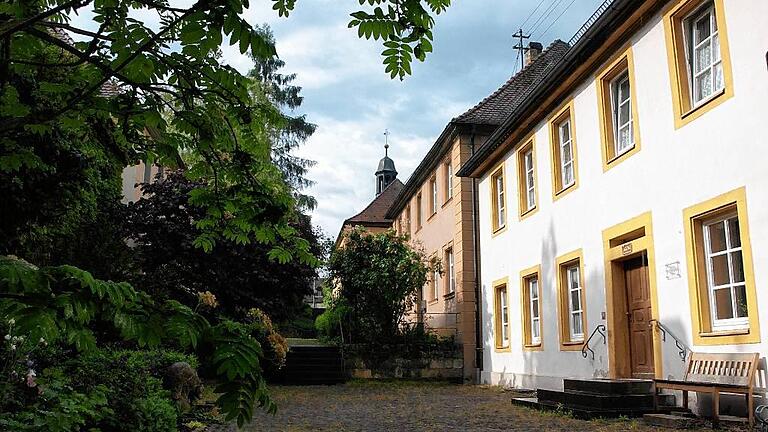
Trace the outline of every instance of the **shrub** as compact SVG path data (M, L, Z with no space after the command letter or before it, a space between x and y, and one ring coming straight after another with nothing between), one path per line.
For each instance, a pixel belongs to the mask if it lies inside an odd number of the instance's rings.
M0 413L0 430L27 431L74 432L85 430L98 423L104 418L114 413L107 405L107 397L108 389L102 385L93 386L90 392L85 393L75 390L69 385L70 381L65 378L61 368L51 368L44 371L35 386L38 396L22 410Z
M169 392L164 389L160 378L168 366L177 361L184 361L196 366L197 362L194 357L180 353L162 350L144 351L116 350L97 350L70 361L66 365L74 383L78 383L91 392L95 386L105 386L110 408L115 414L104 418L99 426L105 429L118 429L136 431L156 431L175 430L177 422L177 412Z

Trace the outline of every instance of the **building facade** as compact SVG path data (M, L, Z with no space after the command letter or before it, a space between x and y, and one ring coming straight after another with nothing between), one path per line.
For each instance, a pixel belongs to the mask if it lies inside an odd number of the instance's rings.
M525 67L489 96L467 111L451 120L409 178L387 214L387 218L392 220L398 233L408 235L414 247L422 249L432 259L440 262L440 270L433 272L420 295L419 309L413 316L439 335L454 335L462 350L465 380L476 380L480 354L477 343L482 328L478 326L477 291L478 260L476 244L478 239L475 207L477 202L476 185L473 179L456 177L457 167L461 167L504 120L512 108L519 102L531 83L541 78L567 50L567 44L557 41L545 50L538 44L532 44L527 56Z
M768 171L764 170L766 140L760 131L768 118L768 72L765 67L768 38L768 3L763 0L614 0L578 33L565 57L542 79L457 174L478 179L483 333L483 382L531 388L561 389L563 377L683 378L685 364L682 357L691 352L759 352L761 359L768 350L764 337L768 330L768 276Z

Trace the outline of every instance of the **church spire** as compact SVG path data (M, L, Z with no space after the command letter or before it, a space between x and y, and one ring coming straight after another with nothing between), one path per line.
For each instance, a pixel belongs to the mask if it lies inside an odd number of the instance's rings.
M396 179L398 173L396 172L394 161L388 157L388 151L389 147L388 140L390 133L387 129L384 133L385 139L385 143L384 147L385 151L385 156L380 160L376 174L376 196L380 195L392 181Z

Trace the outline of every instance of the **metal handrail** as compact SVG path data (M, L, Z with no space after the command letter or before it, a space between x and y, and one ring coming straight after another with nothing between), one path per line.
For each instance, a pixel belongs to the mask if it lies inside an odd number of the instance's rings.
M598 324L593 331L589 337L584 343L582 347L581 351L583 358L587 358L587 350L591 353L593 361L595 357L594 349L593 351L589 346L589 343L595 335L595 334L599 333L603 338L603 343L605 344L607 343L606 330L606 326L603 324Z
M668 328L659 321L654 319L650 320L650 324L648 324L652 326L654 322L662 334L662 342L666 342L666 335L668 334L675 340L675 344L679 351L678 355L679 355L682 361L685 361L689 352L691 352L690 348Z

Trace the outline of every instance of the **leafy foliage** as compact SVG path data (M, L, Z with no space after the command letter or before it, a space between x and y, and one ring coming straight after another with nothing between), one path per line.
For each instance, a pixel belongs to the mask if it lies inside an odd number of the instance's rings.
M274 258L274 248L259 242L244 244L223 239L217 247L207 253L194 246L198 235L197 222L205 218L205 210L189 204L189 197L200 185L187 179L180 173L171 171L163 181L142 185L146 197L129 205L126 217L127 236L135 246L137 265L143 272L134 278L134 284L141 287L155 299L173 299L192 307L196 305L198 292L209 291L214 294L219 304L217 312L236 318L245 318L249 310L255 307L278 319L290 316L302 306L302 297L309 292L310 283L316 274L314 267L318 259L306 260L297 259L287 251L288 256ZM315 256L322 254L318 236L313 229L310 218L303 215L280 231L306 243L308 252ZM261 202L258 211L268 214L283 211L278 207L270 206L266 196ZM276 259L285 261L277 265Z
M108 326L117 330L126 341L133 341L142 347L155 347L168 340L185 348L199 349L204 352L217 377L224 383L218 389L222 393L217 402L228 419L236 419L240 426L251 419L254 405L274 410L274 404L269 398L260 368L261 347L255 339L251 338L242 324L226 321L211 323L188 307L172 300L160 304L155 302L145 293L136 290L128 284L95 279L89 273L70 266L43 267L38 268L18 259L0 257L0 315L13 320L19 331L34 341L42 337L51 343L62 342L73 346L82 353L95 351L97 341L94 328Z
M330 330L333 323L340 320L345 330L345 343L374 340L385 341L397 339L402 332L404 315L414 309L418 291L424 286L430 266L422 252L411 249L405 236L399 236L393 231L376 234L370 234L359 228L346 233L341 246L334 251L329 261L329 279L337 290L331 295L331 304L328 311L329 316L318 321L322 329Z

